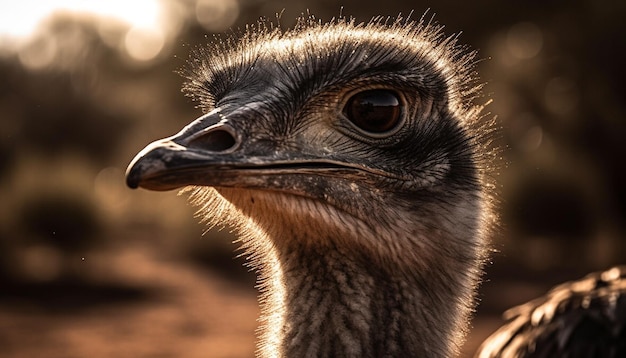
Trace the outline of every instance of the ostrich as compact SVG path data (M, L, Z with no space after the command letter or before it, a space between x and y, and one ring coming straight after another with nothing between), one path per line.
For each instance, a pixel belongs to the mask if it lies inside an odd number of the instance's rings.
M187 80L183 89L205 113L174 136L153 142L138 154L127 169L127 186L156 190L186 189L210 225L233 225L239 233L241 246L259 275L261 313L258 349L259 357L449 357L457 355L464 340L474 303L475 291L488 250L487 238L492 219L492 192L487 165L493 153L490 142L494 122L482 114L485 103L476 104L481 86L475 72L476 54L457 44L456 37L443 37L441 26L429 21L375 19L365 24L342 18L323 24L312 17L301 18L292 30L284 31L261 23L236 40L231 38L192 53L188 69L181 71Z
M475 354L475 358L503 358L564 357L577 358L594 357L613 358L626 357L626 266L617 266L603 272L596 272L576 281L564 283L554 287L547 295L506 311L504 316L510 321L492 334L481 346Z

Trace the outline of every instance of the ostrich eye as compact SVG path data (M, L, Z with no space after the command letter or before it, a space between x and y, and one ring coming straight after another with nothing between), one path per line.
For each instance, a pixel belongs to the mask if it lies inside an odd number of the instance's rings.
M368 132L377 133L385 132L395 127L400 120L401 116L401 102L399 96L393 91L382 89L376 89L374 90L367 90L353 95L348 101L344 109L344 115L358 127Z

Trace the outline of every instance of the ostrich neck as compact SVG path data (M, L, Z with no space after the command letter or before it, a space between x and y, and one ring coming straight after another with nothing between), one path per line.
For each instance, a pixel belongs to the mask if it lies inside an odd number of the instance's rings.
M441 282L447 280L437 277L437 272L426 272L414 270L421 275L388 264L381 265L373 258L352 248L348 249L335 246L300 244L302 240L290 240L290 245L279 246L276 251L278 265L274 265L275 273L265 272L266 277L280 277L280 280L268 280L267 295L262 301L265 313L277 312L274 323L270 320L268 327L274 327L274 333L266 332L264 345L269 357L278 352L280 357L449 357L457 348L454 336L465 328L459 325L459 317L464 321L467 315L457 306L459 301L453 286L458 286L458 282Z

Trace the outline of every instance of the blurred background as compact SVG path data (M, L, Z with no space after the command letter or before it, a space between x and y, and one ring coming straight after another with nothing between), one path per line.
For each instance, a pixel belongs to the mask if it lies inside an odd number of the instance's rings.
M428 8L449 34L463 32L459 40L480 51L480 74L488 83L484 90L494 101L488 110L499 117L504 166L498 171L502 223L494 237L495 254L486 269L486 279L480 290L480 303L464 356L469 356L480 342L501 323L500 315L506 308L543 294L551 285L626 261L626 27L626 1L385 1L312 1L260 0L0 1L0 357L252 357L258 309L253 275L242 267L228 230L207 233L182 195L126 189L124 169L135 154L152 140L173 134L201 113L180 92L182 79L173 72L185 65L191 47L213 41L213 33L228 32L264 17L274 19L282 11L281 26L288 28L307 9L324 21L343 13L364 22L377 15L394 16L415 10L415 20Z

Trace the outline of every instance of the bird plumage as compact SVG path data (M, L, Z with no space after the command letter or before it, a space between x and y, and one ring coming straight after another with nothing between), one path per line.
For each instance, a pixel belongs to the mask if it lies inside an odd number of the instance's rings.
M613 358L626 356L626 266L618 266L605 271L593 273L579 280L561 284L555 287L546 295L507 311L504 316L509 321L489 337L481 346L474 357L479 358L510 358L555 357L588 358L596 357Z
M174 136L153 143L137 155L127 171L127 184L157 190L167 190L190 185L191 196L209 225L233 225L241 235L240 243L259 273L262 312L258 355L265 357L398 357L402 356L447 357L455 355L463 341L474 302L474 294L488 246L486 238L492 216L491 188L487 173L492 122L482 117L483 104L475 104L481 87L475 72L475 54L456 44L456 37L443 37L440 26L422 21L376 19L366 25L342 18L323 24L310 17L301 19L294 29L286 31L261 24L245 32L238 40L231 38L195 51L183 73L187 80L183 88L206 113Z

